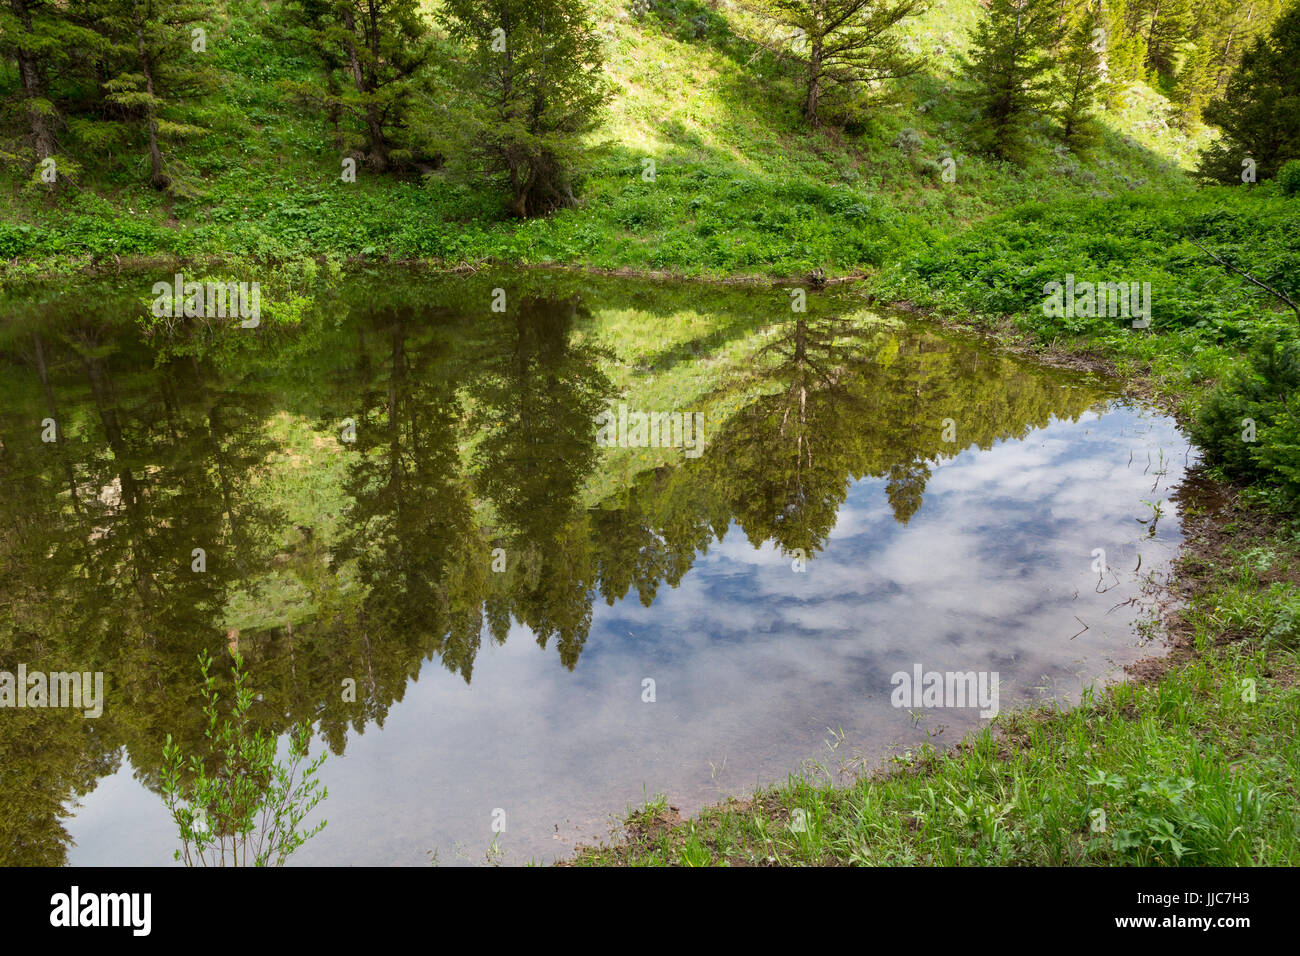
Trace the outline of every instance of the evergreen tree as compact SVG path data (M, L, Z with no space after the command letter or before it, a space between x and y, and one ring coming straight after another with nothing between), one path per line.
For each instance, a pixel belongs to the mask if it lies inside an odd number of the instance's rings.
M1203 15L1206 42L1211 50L1214 75L1212 95L1221 93L1231 75L1239 65L1243 54L1255 39L1266 33L1276 21L1281 11L1282 0L1220 0L1208 4Z
M416 73L429 57L428 27L421 14L419 0L294 0L288 9L290 23L321 58L325 71L321 80L288 84L289 89L303 100L324 109L337 129L340 115L350 115L361 125L362 133L341 133L345 147L363 149L370 167L381 172L410 157L410 151L395 141L397 131L406 124Z
M1065 143L1077 152L1095 142L1098 133L1094 110L1102 80L1101 74L1103 41L1100 4L1095 7L1085 7L1070 31L1062 53L1058 72L1052 83L1055 114Z
M428 137L442 150L461 157L479 172L506 177L511 194L510 209L515 217L532 217L573 203L572 178L582 153L581 138L595 128L610 91L602 75L601 43L583 0L446 0L440 19L462 51L455 68L459 98L431 116Z
M1147 0L1144 12L1147 19L1145 33L1147 48L1147 66L1159 74L1171 77L1175 74L1180 52L1191 36L1195 15L1191 0Z
M908 76L920 69L923 59L906 53L894 27L920 11L921 0L750 0L747 5L779 23L788 30L791 40L789 51L802 65L805 73L803 115L810 125L820 125L822 98L835 90L850 98L882 81Z
M91 0L91 21L107 43L103 65L108 79L103 82L107 102L142 131L147 142L151 173L150 182L155 188L182 191L176 176L175 160L162 149L164 139L183 138L203 131L188 121L181 103L211 87L213 81L206 48L206 33L196 33L199 24L213 20L213 6L205 0Z
M1175 123L1180 129L1187 130L1195 123L1200 121L1203 109L1213 87L1209 52L1197 44L1187 53L1169 98L1174 114Z
M1253 159L1259 179L1272 178L1289 159L1300 158L1300 71L1295 67L1300 61L1300 5L1295 5L1278 20L1268 35L1257 39L1243 56L1240 67L1228 82L1224 96L1211 101L1204 111L1205 119L1222 130L1222 138L1203 154L1199 171L1204 178L1225 182L1239 182L1244 160Z
M55 177L75 178L77 167L68 157L58 155L58 129L62 121L49 88L51 76L69 71L75 51L94 48L95 35L72 21L66 10L49 0L4 0L0 5L0 57L15 61L19 81L17 91L28 134L23 148L11 153L8 147L0 147L0 159L34 169L39 177L45 159L56 159Z
M981 116L973 132L978 146L1003 159L1019 159L1023 151L1026 127L1031 115L1048 102L1051 62L1048 52L1058 38L1057 9L1052 0L991 0L987 17L979 23L973 39L974 54L970 70L976 86L969 96Z

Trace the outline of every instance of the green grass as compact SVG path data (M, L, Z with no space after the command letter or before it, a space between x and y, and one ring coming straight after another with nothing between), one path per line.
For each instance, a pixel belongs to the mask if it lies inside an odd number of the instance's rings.
M1207 249L1295 298L1300 264L1300 203L1271 184L1255 188L1216 187L1197 191L1176 203L1151 195L1122 196L1103 201L1081 200L1019 206L933 243L928 249L891 264L875 283L878 294L888 299L906 299L986 331L1007 331L1037 345L1105 353L1123 376L1142 377L1155 393L1190 414L1203 394L1261 334L1277 329L1289 335L1297 331L1295 315L1266 292L1214 262ZM1122 317L1046 317L1043 311L1044 285L1071 274L1078 280L1151 283L1151 328L1135 329Z
M341 259L422 259L445 265L490 261L515 264L567 263L599 269L670 272L685 275L798 275L818 266L839 274L878 268L993 213L1027 202L1052 202L1076 195L1111 196L1140 191L1167 198L1190 190L1174 156L1190 157L1193 140L1152 121L1167 108L1158 94L1139 86L1130 91L1131 105L1106 116L1107 133L1095 154L1079 158L1057 148L1049 127L1039 124L1035 156L1024 169L991 161L965 150L964 136L971 117L955 95L960 48L979 7L976 0L945 0L909 29L917 49L930 53L927 71L898 88L898 103L880 110L853 132L809 131L796 114L800 95L792 68L752 42L761 27L749 16L685 1L662 3L638 21L621 4L606 0L594 4L606 41L607 69L617 89L574 209L522 224L505 218L500 184L457 181L441 170L422 178L361 174L353 185L339 181L339 156L320 118L286 103L279 82L305 77L314 67L308 58L272 40L245 6L232 7L234 20L213 31L209 48L224 77L223 88L197 103L195 120L210 132L171 147L192 199L169 199L146 186L138 151L86 156L84 179L50 198L20 187L16 172L4 173L0 201L0 278L73 271L139 256L191 261L235 257L257 264L328 255ZM935 161L947 155L956 160L957 182L941 182ZM645 158L657 163L654 182L642 180Z

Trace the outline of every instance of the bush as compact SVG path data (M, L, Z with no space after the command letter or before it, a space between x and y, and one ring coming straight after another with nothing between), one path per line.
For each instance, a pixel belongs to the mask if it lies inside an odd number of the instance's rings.
M893 142L893 147L907 154L913 154L920 150L923 145L923 135L916 130L911 128L904 128L897 136Z
M1300 159L1293 159L1284 164L1280 169L1276 178L1283 194L1289 196L1297 195L1300 191Z
M1271 333L1263 337L1249 352L1244 363L1232 372L1207 398L1189 432L1194 442L1203 449L1207 460L1238 480L1260 482L1279 491L1288 503L1300 499L1300 396L1295 395L1300 382L1300 342Z

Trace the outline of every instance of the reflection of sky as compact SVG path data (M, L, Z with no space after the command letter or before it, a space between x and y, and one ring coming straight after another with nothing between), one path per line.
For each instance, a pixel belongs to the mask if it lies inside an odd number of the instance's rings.
M997 670L1005 709L1041 696L1065 696L1143 655L1132 625L1139 611L1122 603L1140 592L1140 578L1166 569L1179 537L1177 512L1168 500L1155 538L1145 536L1150 501L1166 499L1184 469L1187 447L1168 419L1122 407L1072 423L1060 422L984 452L971 448L933 470L921 508L905 527L894 522L881 479L853 483L827 547L801 574L770 544L755 551L734 524L674 589L662 588L651 608L642 608L635 594L611 607L597 600L590 636L575 671L567 671L518 626L503 647L484 642L470 686L432 661L384 724L349 740L346 756L327 758L322 776L331 793L321 808L331 824L294 858L304 864L427 864L435 847L440 865L483 861L495 808L506 810L505 863L563 854L575 839L605 838L613 817L660 791L687 814L706 802L779 780L813 756L833 768L856 747L874 765L890 747L917 744L929 728L942 746L979 723L974 710L928 711L919 728L889 701L891 674L919 663L927 670ZM69 857L77 864L152 863L170 859L172 829L160 800L133 782L128 766L92 793L69 827L77 843ZM1116 576L1098 584L1092 549L1103 548ZM827 728L842 728L848 736L835 755L826 747ZM642 703L642 679L656 681L656 703ZM1153 492L1161 450L1169 471Z

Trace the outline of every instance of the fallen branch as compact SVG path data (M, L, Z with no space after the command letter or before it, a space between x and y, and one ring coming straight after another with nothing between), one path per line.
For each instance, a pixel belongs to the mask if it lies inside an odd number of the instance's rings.
M1244 270L1238 268L1220 257L1195 241L1189 238L1191 243L1227 270L1241 276L1260 288L1266 291L1290 307L1296 314L1298 322L1300 320L1300 305L1283 293L1273 288Z

